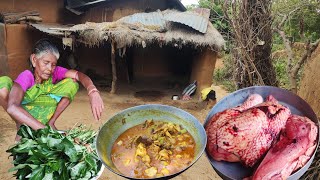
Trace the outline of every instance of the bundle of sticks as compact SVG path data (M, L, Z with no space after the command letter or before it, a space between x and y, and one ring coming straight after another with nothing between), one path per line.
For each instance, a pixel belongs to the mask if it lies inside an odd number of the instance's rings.
M41 22L42 20L41 16L40 18L40 13L36 11L27 11L23 12L0 12L0 22L8 24L12 24L24 22Z

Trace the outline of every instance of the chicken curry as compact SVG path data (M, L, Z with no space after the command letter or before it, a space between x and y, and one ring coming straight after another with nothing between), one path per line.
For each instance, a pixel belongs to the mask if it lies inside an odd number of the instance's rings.
M125 175L134 178L152 178L166 176L179 172L189 166L194 158L196 144L193 138L188 131L179 125L170 122L147 120L144 123L133 127L127 130L119 136L113 145L111 153L112 161L120 172Z

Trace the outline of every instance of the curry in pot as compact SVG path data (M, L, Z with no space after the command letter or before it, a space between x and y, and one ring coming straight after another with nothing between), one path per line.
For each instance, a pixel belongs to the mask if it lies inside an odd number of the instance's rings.
M195 152L195 141L188 131L179 125L170 122L147 120L144 123L133 127L127 130L119 136L112 147L111 156L113 162L118 170L125 175L134 178L150 178L166 176L179 172L189 166L192 161L193 161Z

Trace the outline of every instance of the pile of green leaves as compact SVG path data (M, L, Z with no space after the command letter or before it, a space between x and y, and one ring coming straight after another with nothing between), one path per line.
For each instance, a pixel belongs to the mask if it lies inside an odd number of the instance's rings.
M96 132L86 128L82 125L75 127L70 130L63 133L57 131L48 126L46 128L35 131L28 126L22 125L17 134L21 136L21 140L5 152L11 153L10 156L13 156L13 161L14 167L9 170L10 172L17 171L14 175L17 179L29 179L40 180L38 179L46 180L82 179L90 179L96 175L100 169L102 164L96 154L95 148L93 143Z

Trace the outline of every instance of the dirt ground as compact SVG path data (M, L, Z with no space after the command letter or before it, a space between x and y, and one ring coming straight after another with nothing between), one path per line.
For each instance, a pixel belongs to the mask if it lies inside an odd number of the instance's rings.
M119 86L117 93L113 95L107 92L107 89L101 92L105 105L105 110L101 121L99 122L94 121L92 116L88 99L86 92L82 89L80 89L72 103L60 117L57 121L56 125L58 129L64 130L69 129L76 123L83 123L96 129L109 119L111 117L124 109L138 105L147 104L164 104L178 107L192 114L203 124L207 115L214 103L208 103L200 102L197 97L189 101L184 101L180 100L176 101L171 100L172 94L180 94L181 90L158 88L154 86L152 87L153 91L146 93L150 88L151 86L146 87L146 84L134 85L129 85ZM0 179L14 179L11 173L7 172L13 165L11 164L12 158L8 158L9 154L5 152L14 142L16 130L15 124L2 108L0 108L0 151L1 149L0 158ZM201 158L190 168L178 176L172 178L178 180L193 179L191 180L199 179L203 180L210 179L221 179L215 172L211 166L204 153ZM123 178L113 173L107 169L105 169L100 179L110 179L114 180ZM218 86L214 86L218 101L228 93ZM145 96L143 96L143 92L145 92ZM145 87L143 88L137 88L139 87Z

